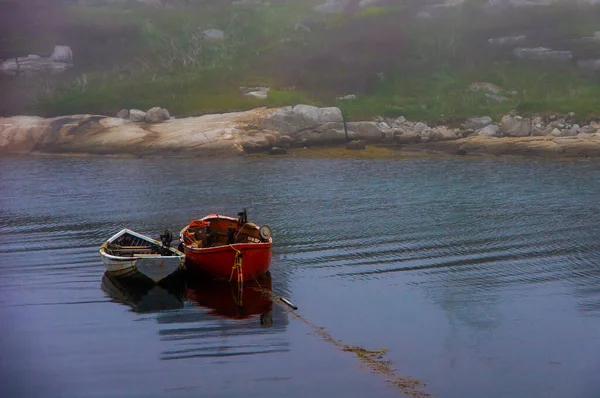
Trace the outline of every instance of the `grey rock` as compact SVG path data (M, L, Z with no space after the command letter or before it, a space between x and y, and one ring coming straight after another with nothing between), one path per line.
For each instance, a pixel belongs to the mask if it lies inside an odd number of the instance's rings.
M593 134L597 131L597 128L594 127L589 125L584 125L586 126L582 126L579 130L580 133Z
M572 126L572 127L568 129L562 130L561 135L563 137L571 137L575 136L579 133L579 129Z
M116 116L119 118L123 119L127 119L129 116L129 110L127 109L120 109L122 110L118 111Z
M491 124L492 124L492 120L489 116L485 116L483 117L473 117L466 120L464 124L464 128L467 129L479 130Z
M293 30L306 33L311 33L311 28L301 23L296 23Z
M240 87L240 89L244 94L244 96L253 97L253 98L262 99L267 99L270 88L266 87Z
M556 121L557 119L557 115L553 114L549 116L548 119L550 121Z
M417 122L412 128L414 132L420 133L427 129L429 129L428 128L427 124L421 122Z
M158 107L153 107L146 112L145 117L145 121L148 123L158 123L168 119L170 117L168 111L165 109Z
M202 32L203 36L207 39L212 40L224 40L225 38L225 32L221 30L215 29L207 29Z
M133 122L144 122L145 120L146 113L143 111L136 109L131 109L129 112L129 119Z
M336 107L332 107L320 108L308 105L301 105L303 104L294 106L292 111L303 119L305 127L315 127L321 124L332 122L336 122L340 123L343 122L343 117L340 109Z
M539 125L539 127L537 126L532 129L532 136L550 136L552 133L554 129L551 127L543 128L543 126Z
M531 135L531 121L526 118L522 118L514 117L507 115L501 118L500 129L503 135L511 137L523 137Z
M495 38L491 38L487 40L490 44L502 46L507 45L513 45L526 39L526 35L520 35L516 36L507 36Z
M385 131L383 132L390 130L391 128L387 123L383 122L378 122L377 125L381 131Z
M538 116L533 119L532 120L532 124L537 126L538 125L542 125L544 122L542 117Z
M562 136L562 132L558 128L554 128L551 133L550 135L554 137L560 137Z
M304 129L305 127L304 119L299 115L292 111L290 106L289 108L278 109L269 117L264 120L261 127L265 129L279 131L282 135L295 136L300 131Z
M52 55L48 58L53 62L73 63L73 54L70 46L60 45L55 46Z
M73 66L71 63L59 61L54 61L49 58L45 58L35 55L29 55L25 57L10 58L0 63L0 72L8 75L19 76L31 76L43 73L47 73L54 75L62 73L68 70Z
M445 126L436 126L438 127L431 128L429 133L429 137L433 140L433 139L441 141L458 139L459 137L457 133L458 129L450 129ZM421 133L425 135L425 132Z
M496 125L491 124L479 130L477 133L478 136L487 137L498 137L500 129L500 127Z
M571 51L558 51L543 47L529 48L522 48L520 47L513 50L514 55L519 58L524 59L541 60L545 60L564 61L571 60L573 56Z
M325 14L331 14L340 13L344 12L347 6L347 2L342 0L328 0L326 3L319 5L313 7L312 9L317 12Z

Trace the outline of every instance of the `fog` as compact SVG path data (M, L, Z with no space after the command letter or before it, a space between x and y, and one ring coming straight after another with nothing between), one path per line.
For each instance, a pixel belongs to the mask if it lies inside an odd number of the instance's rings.
M348 107L350 116L404 115L430 119L518 110L525 112L591 112L598 106L596 91L585 88L596 83L600 67L600 2L595 0L578 1L524 0L452 0L442 1L360 0L233 1L197 0L5 0L0 3L0 84L3 91L0 115L34 114L48 117L79 112L113 114L121 107L148 106L159 102L179 116L268 106L292 105L299 102L320 105L335 105L340 97L353 96L357 110ZM264 103L248 99L239 87L268 87L269 96ZM481 90L487 94L483 102L471 95ZM210 99L219 96L219 105Z

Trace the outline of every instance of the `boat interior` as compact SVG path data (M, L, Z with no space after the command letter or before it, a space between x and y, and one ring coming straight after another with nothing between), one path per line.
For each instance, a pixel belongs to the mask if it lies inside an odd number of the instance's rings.
M241 225L239 221L235 221L228 218L213 218L208 221L198 220L192 221L183 235L184 242L188 245L200 248L216 247L225 245L241 243L263 243L268 240L261 238L259 229L257 225L252 223L246 222Z
M110 255L116 256L127 257L152 256L161 255L171 256L175 254L169 249L130 234L126 233L117 238L112 242L107 242L105 246L105 252Z

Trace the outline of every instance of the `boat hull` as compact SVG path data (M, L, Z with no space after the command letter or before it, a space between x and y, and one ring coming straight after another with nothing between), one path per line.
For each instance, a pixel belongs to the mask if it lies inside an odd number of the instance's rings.
M159 282L183 268L184 259L180 257L166 257L162 256L138 258L115 258L115 256L109 256L103 253L102 258L106 271L114 276L123 277L135 276L137 275L146 277L155 282Z
M271 262L271 243L265 243L263 244L237 244L212 248L198 249L188 247L184 247L184 252L186 256L186 268L192 272L205 274L215 279L224 280L239 280L239 269L234 267L236 258L238 251L242 253L241 280L245 281L259 278L269 270Z
M260 236L260 228L256 224L226 216L212 214L198 220L194 220L180 232L180 239L185 257L186 269L191 272L208 276L214 279L221 280L246 281L259 278L269 270L271 262L272 239L269 235L265 238ZM238 269L236 265L236 258L241 254L241 263ZM232 240L222 238L228 233L232 233ZM209 234L212 244L205 240ZM236 239L239 235L243 236L240 240ZM213 238L216 242L212 242Z

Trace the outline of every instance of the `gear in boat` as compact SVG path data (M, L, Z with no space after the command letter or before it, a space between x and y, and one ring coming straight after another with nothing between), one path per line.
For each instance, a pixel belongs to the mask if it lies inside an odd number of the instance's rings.
M205 220L193 220L188 227L186 232L183 237L185 243L199 248L205 248L242 243L261 243L268 242L271 235L271 230L269 226L264 225L260 227L253 223L247 221L247 213L245 208L243 212L239 212L237 222L231 221L231 218L220 218L217 216L209 221Z

